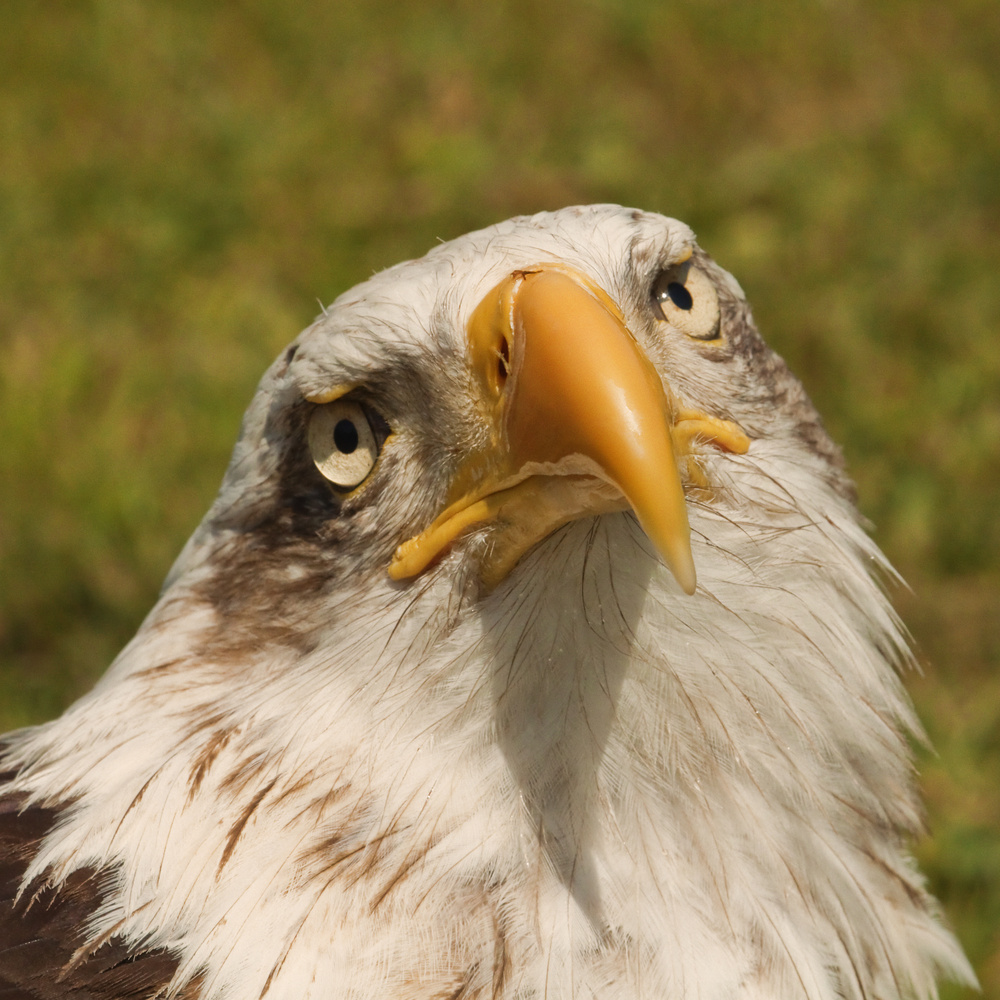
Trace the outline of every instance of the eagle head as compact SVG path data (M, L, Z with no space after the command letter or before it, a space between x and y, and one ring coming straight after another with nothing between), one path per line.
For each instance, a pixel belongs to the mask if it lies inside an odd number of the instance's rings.
M251 403L218 498L169 573L159 603L95 689L54 722L7 737L2 763L0 981L21 996L513 998L933 998L939 974L975 981L906 851L921 822L906 735L920 730L896 672L911 654L880 583L892 570L864 530L841 459L800 384L758 334L739 284L700 249L687 225L654 214L602 204L514 219L441 245L342 294L268 369Z

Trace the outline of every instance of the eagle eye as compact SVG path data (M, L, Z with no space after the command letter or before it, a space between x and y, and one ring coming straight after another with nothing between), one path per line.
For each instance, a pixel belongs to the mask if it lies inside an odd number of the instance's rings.
M708 341L719 338L720 332L720 310L717 292L711 280L705 272L686 261L665 269L659 274L653 284L652 293L654 308L659 317L684 334L695 339Z
M381 442L364 407L354 400L340 399L317 407L309 420L308 443L313 460L319 472L337 488L343 490L354 489L366 479L376 463L381 447Z

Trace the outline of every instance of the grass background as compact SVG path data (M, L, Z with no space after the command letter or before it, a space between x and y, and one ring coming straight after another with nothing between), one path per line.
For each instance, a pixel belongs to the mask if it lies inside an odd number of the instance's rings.
M337 293L376 270L471 229L517 214L582 202L617 201L682 217L747 290L763 332L800 374L846 453L879 541L913 587L898 598L926 666L907 680L938 752L919 755L931 832L916 850L990 997L1000 997L1000 373L1000 7L995 0L676 0L382 2L302 4L280 0L58 0L45 4L5 0L0 45L0 729L49 718L92 684L150 607L170 562L212 499L255 382L271 359Z

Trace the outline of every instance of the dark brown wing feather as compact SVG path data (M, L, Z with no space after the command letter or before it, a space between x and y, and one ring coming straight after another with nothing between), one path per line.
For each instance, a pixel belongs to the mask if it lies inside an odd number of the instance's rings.
M88 949L84 933L88 918L97 910L113 882L113 872L79 869L56 887L47 887L39 879L15 902L22 878L41 842L58 818L58 808L25 807L24 798L4 791L12 775L0 771L0 1000L143 1000L161 996L177 966L177 958L165 949L136 949L119 935ZM197 1000L201 992L193 982L181 995L187 1000Z

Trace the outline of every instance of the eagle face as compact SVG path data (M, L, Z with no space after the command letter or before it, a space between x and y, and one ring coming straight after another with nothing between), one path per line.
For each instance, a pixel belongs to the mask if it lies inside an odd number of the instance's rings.
M905 850L921 821L905 734L920 731L894 671L910 654L876 576L891 571L860 525L841 460L800 385L758 335L739 285L706 256L682 222L615 206L589 206L518 218L442 245L346 292L275 361L258 386L218 498L169 574L159 603L95 689L52 723L8 736L0 763L0 984L24 997L603 997L794 998L933 997L939 974L975 981Z
M605 351L593 357L601 331L588 338L592 317L578 317L564 290L554 290L548 335L561 348L536 360L535 386L521 390L526 372L512 371L542 335L503 315L498 332L478 315L503 303L515 312L528 293L512 296L502 286L556 278L621 329L621 340L660 385L648 422L669 424L671 456L637 452L634 465L660 461L649 485L652 507L680 488L706 501L712 491L704 468L719 452L746 452L751 437L782 445L792 458L816 466L838 491L850 491L839 457L799 385L757 334L740 287L699 249L688 227L655 215L597 207L520 219L467 237L383 273L345 294L279 358L264 380L247 420L236 459L206 526L251 533L270 551L308 541L326 581L362 572L381 577L398 546L414 541L451 502L460 507L532 478L523 505L538 519L540 478L557 491L582 478L579 502L557 504L564 522L615 507L634 510L613 453L626 450L641 408L634 398L622 413L612 413L614 393L628 392L629 371L609 380L598 399L595 382L615 360ZM552 533L547 522L525 539L507 540L520 503L511 501L500 516L494 511L400 555L391 573L398 579L429 572L452 580L504 544L504 563L485 573L491 590L530 547ZM349 461L332 440L340 421L351 428L352 472L339 474L330 455ZM543 440L574 405L592 413L562 441ZM576 374L578 399L553 392L555 372ZM596 242L581 244L576 228L594 226ZM287 573L292 553L283 550L279 566ZM370 444L357 449L359 426ZM678 517L687 518L682 497ZM610 431L610 441L592 440Z

